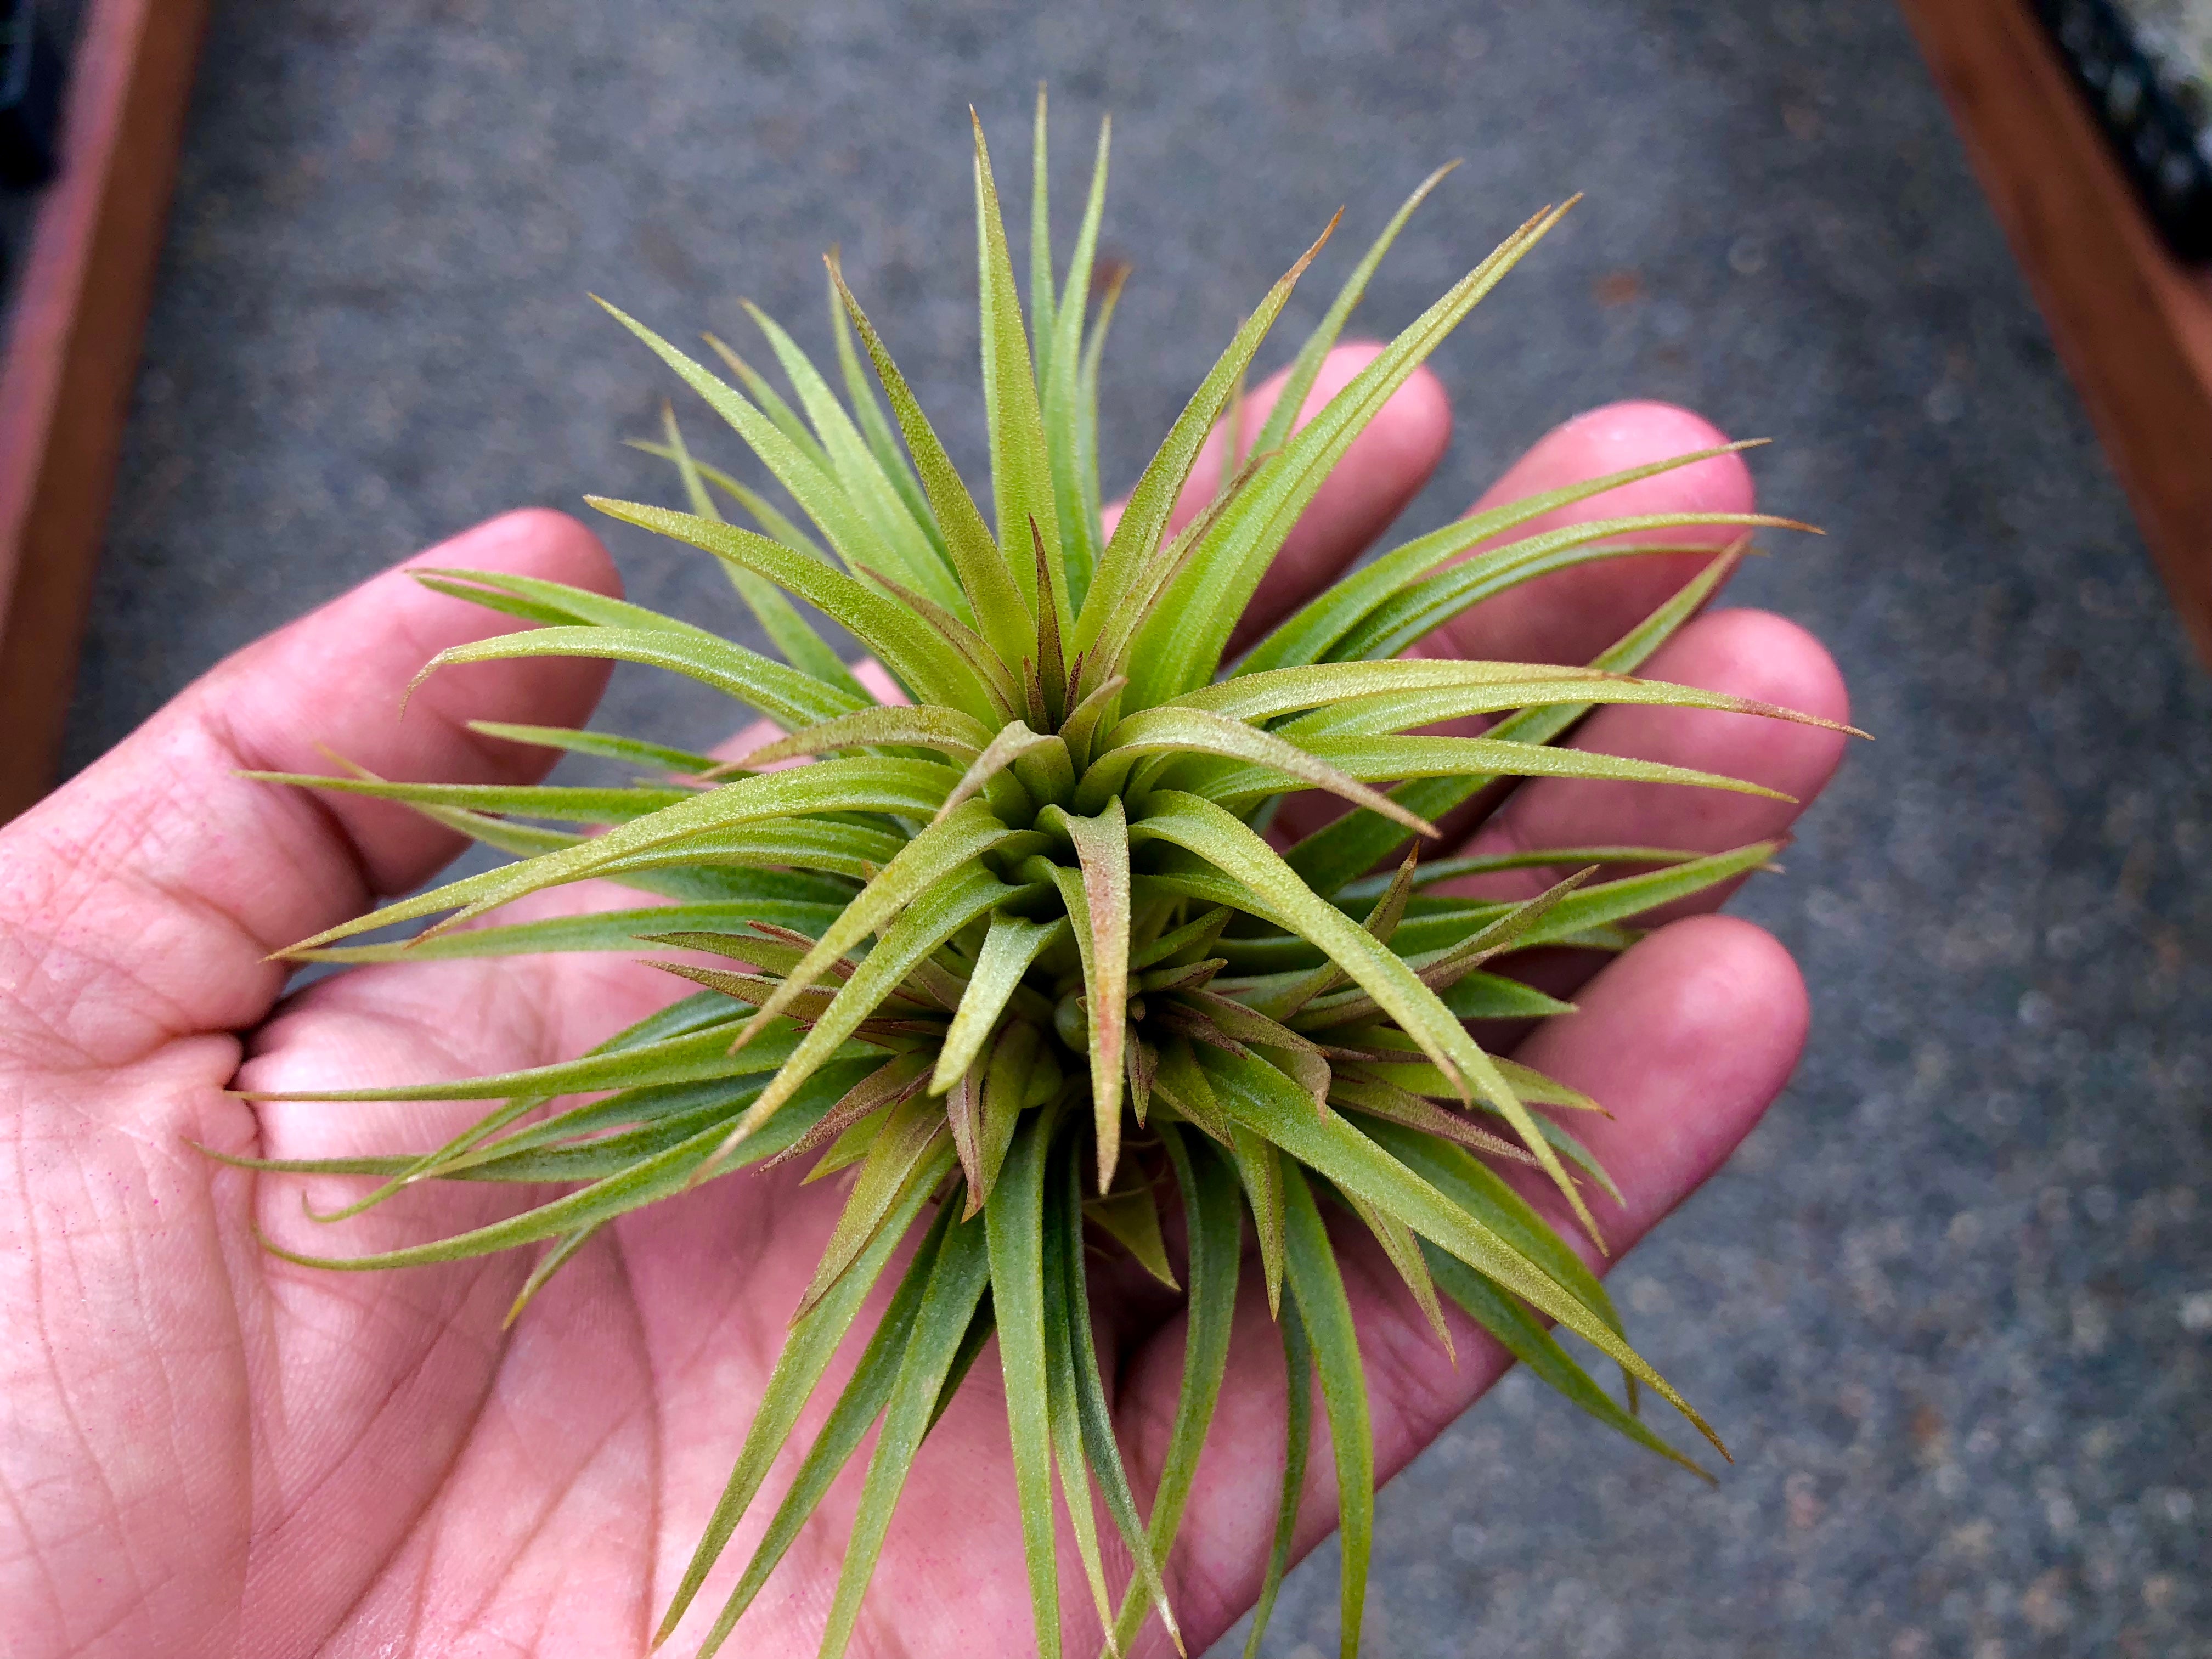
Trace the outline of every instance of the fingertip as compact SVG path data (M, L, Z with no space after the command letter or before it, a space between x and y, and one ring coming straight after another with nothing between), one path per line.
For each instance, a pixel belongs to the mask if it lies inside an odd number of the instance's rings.
M1788 617L1757 609L1734 609L1704 615L1653 656L1641 672L1648 678L1722 691L1842 725L1850 723L1850 692L1840 667L1819 638ZM1820 793L1840 763L1850 738L1841 731L1750 715L1706 714L1670 720L1658 710L1607 711L1604 732L1591 733L1594 744L1620 740L1681 758L1680 763L1747 777L1809 802Z
M1839 665L1818 636L1788 617L1752 607L1710 612L1651 659L1644 671L1650 678L1668 679L1670 665L1698 674L1695 682L1840 724L1850 723L1850 691ZM1830 734L1840 747L1842 733Z
M1655 932L1638 947L1647 953L1643 969L1668 1001L1667 1042L1671 1050L1686 1057L1719 1054L1735 1057L1738 1083L1764 1085L1770 1099L1794 1067L1809 1029L1810 998L1802 971L1790 951L1766 928L1740 916L1712 915L1686 918Z
M1490 505L1729 443L1732 440L1711 421L1690 409L1656 400L1632 399L1606 404L1571 417L1549 431L1482 497L1481 505ZM1757 490L1741 453L1723 455L1620 487L1517 532L1521 535L1559 523L1656 511L1747 512L1753 510Z
M1577 1012L1545 1022L1515 1056L1601 1101L1614 1116L1575 1127L1623 1189L1626 1215L1605 1225L1616 1256L1724 1164L1787 1083L1803 1050L1810 1024L1810 1000L1802 973L1788 951L1767 931L1741 918L1705 915L1660 927L1605 969L1578 994Z

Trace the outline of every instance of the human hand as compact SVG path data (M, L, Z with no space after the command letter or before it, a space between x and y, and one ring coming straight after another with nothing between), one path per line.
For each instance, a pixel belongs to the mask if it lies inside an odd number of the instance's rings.
M670 1000L667 978L618 957L533 957L357 969L279 1004L283 973L265 954L418 884L457 849L441 829L389 803L287 791L237 779L238 769L316 770L326 748L391 777L514 782L543 770L544 754L472 735L466 718L581 724L605 671L574 661L492 664L441 674L394 720L399 691L429 656L493 628L486 615L388 573L220 666L97 765L0 835L0 1163L12 1193L0 1232L0 1620L23 1655L641 1653L714 1500L839 1206L834 1187L800 1188L794 1167L746 1174L624 1218L579 1254L511 1333L500 1323L529 1263L507 1256L368 1276L305 1270L266 1254L255 1237L327 1254L332 1238L301 1213L300 1183L223 1167L198 1152L318 1158L436 1144L479 1108L246 1103L224 1091L442 1079L566 1058ZM1586 1136L1627 1200L1599 1216L1616 1256L1721 1164L1788 1076L1805 1032L1804 992L1784 951L1748 923L1686 916L1588 977L1579 1009L1532 1032L1519 1057L1603 1100L1614 1115ZM988 1355L923 1449L876 1576L855 1652L1021 1651L1030 1629L1003 1406ZM1255 1595L1272 1534L1285 1409L1280 1362L1255 1273L1245 1275L1229 1376L1168 1582L1194 1652L1233 1622ZM1455 1313L1455 1367L1367 1236L1346 1228L1338 1240L1368 1366L1380 1475L1399 1468L1504 1371L1506 1356ZM1440 459L1449 418L1436 382L1419 374L1376 421L1315 502L1255 605L1266 621L1320 585L1383 528ZM1742 795L1554 781L1526 785L1481 833L1479 848L1598 842L1717 850L1781 833L1796 809ZM1587 567L1506 594L1431 649L1580 662L1627 629L1699 562L1662 556ZM1614 707L1584 726L1591 747L1729 772L1811 800L1838 758L1835 733L1742 716ZM1644 672L1842 719L1843 690L1820 646L1778 618L1734 611L1692 621ZM1098 1321L1119 1425L1139 1493L1148 1490L1174 1407L1183 1340L1174 1309L1133 1292ZM1693 416L1648 404L1601 410L1545 438L1492 495L1518 495L1717 441ZM850 1470L740 1631L748 1653L811 1652L853 1506ZM595 539L557 514L498 519L417 561L521 572L612 592L617 580ZM447 1182L346 1224L337 1249L366 1252L479 1224L532 1200L530 1193ZM1748 507L1748 477L1733 456L1665 475L1575 508L1577 518L1672 506ZM1312 1462L1300 1549L1322 1536L1334 1513L1325 1457ZM1324 398L1365 357L1343 348L1315 392ZM355 1194L336 1180L306 1183L317 1208ZM1556 991L1589 965L1555 962Z

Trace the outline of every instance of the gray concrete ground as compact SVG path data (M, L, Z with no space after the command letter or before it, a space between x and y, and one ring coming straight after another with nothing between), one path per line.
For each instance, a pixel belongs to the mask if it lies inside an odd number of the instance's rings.
M747 295L819 337L818 252L834 241L962 455L977 455L963 106L977 100L1019 173L1029 88L1052 82L1073 193L1081 137L1106 107L1119 124L1109 245L1139 264L1106 374L1108 472L1122 481L1250 301L1340 202L1360 231L1439 159L1470 162L1405 240L1369 302L1376 327L1405 319L1530 209L1578 188L1590 199L1437 359L1460 409L1452 453L1409 523L1437 523L1554 420L1626 392L1677 399L1779 442L1756 465L1768 502L1826 525L1745 577L1741 593L1814 626L1834 645L1874 731L1788 860L1742 904L1802 953L1818 1000L1812 1052L1796 1085L1734 1164L1620 1278L1650 1348L1742 1451L1710 1492L1629 1453L1517 1379L1474 1411L1381 1500L1376 1655L2212 1655L2205 1537L2212 1507L2212 687L2188 659L2125 511L1900 23L1887 5L1582 0L1549 7L1290 0L1269 7L815 4L795 23L757 7L575 0L269 0L217 8L70 738L81 764L222 653L421 544L511 504L664 487L617 439L645 430L668 386L582 298L600 290L672 330L740 327ZM720 577L676 552L617 536L635 594L738 625ZM710 702L624 673L607 723L697 740L723 719ZM1269 1651L1334 1650L1334 1553L1325 1549L1290 1585Z

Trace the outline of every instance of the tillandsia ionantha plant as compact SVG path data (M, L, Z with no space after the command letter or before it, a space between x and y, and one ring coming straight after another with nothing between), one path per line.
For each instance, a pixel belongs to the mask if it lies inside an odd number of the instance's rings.
M1248 1228L1282 1344L1291 1400L1279 1517L1252 1638L1255 1648L1291 1553L1318 1385L1341 1505L1343 1645L1356 1651L1370 1546L1374 1471L1359 1343L1322 1211L1370 1231L1446 1346L1450 1302L1582 1409L1658 1454L1688 1463L1635 1413L1640 1384L1713 1432L1631 1346L1600 1282L1498 1168L1540 1171L1594 1240L1610 1182L1569 1125L1604 1103L1491 1051L1477 1033L1566 1007L1498 967L1538 945L1625 949L1641 916L1763 866L1772 842L1709 856L1647 847L1560 847L1419 862L1437 820L1521 779L1594 779L1772 793L1728 777L1560 744L1593 706L1630 703L1809 719L1723 694L1630 677L1728 574L1741 542L1589 665L1419 659L1407 647L1485 599L1572 565L1684 547L1684 527L1783 524L1749 514L1684 511L1516 533L1548 512L1721 451L1704 451L1496 507L1404 544L1351 573L1234 659L1231 633L1304 507L1382 404L1565 211L1530 219L1294 429L1325 356L1432 175L1385 226L1293 359L1285 390L1200 512L1170 527L1208 434L1241 432L1245 373L1321 243L1273 286L1199 385L1110 527L1100 507L1096 422L1099 357L1121 277L1098 261L1106 134L1065 276L1052 256L1041 100L1025 312L980 125L974 138L988 498L971 493L831 257L829 303L842 396L776 323L753 313L796 404L718 341L734 386L626 315L612 313L747 444L812 529L690 453L672 416L649 451L672 463L689 510L600 499L594 506L719 560L783 662L641 607L546 580L456 568L420 579L533 626L444 652L429 666L550 655L641 662L693 677L761 712L787 735L731 760L585 730L485 725L491 735L626 763L650 778L620 787L444 786L267 775L404 803L516 859L384 908L296 945L295 960L349 963L568 951L647 951L696 990L579 1058L523 1072L405 1088L287 1092L277 1099L496 1102L465 1132L421 1154L256 1163L259 1169L378 1178L341 1218L430 1180L565 1183L567 1193L461 1235L319 1267L385 1269L541 1246L510 1317L615 1218L747 1169L800 1158L846 1182L845 1204L659 1639L684 1619L848 1337L862 1349L699 1650L720 1650L840 1473L875 1432L820 1648L843 1652L915 1452L994 1335L1040 1653L1062 1650L1055 1480L1105 1646L1120 1650L1152 1615L1182 1644L1163 1577L1221 1391ZM1111 1249L1188 1298L1182 1389L1155 1490L1133 1491L1110 1417L1092 1322L1093 1261ZM592 878L653 896L639 907L463 927L514 901ZM1526 902L1439 895L1438 884L1508 866L1568 872ZM875 697L792 605L796 598L844 626L903 694ZM1274 830L1279 804L1305 791L1336 797L1345 810L1297 839ZM1616 1402L1548 1331L1556 1322L1621 1367L1627 1403ZM343 943L373 929L444 916L409 941ZM1133 1568L1116 1601L1109 1526ZM879 1286L890 1291L872 1331L853 1329Z

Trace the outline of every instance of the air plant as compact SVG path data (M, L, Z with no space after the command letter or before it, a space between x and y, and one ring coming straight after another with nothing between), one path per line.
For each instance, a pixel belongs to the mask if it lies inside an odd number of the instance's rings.
M1281 1506L1254 1644L1288 1561L1318 1382L1341 1503L1344 1650L1358 1649L1375 1478L1358 1338L1324 1213L1371 1233L1447 1346L1449 1301L1583 1410L1647 1448L1687 1463L1635 1413L1639 1383L1713 1432L1632 1346L1599 1280L1498 1169L1540 1170L1593 1238L1607 1179L1568 1125L1602 1103L1485 1048L1469 1024L1542 1018L1567 1006L1498 969L1533 946L1624 949L1638 917L1765 865L1771 842L1711 856L1636 847L1539 848L1510 859L1417 860L1437 819L1522 778L1601 779L1772 793L1730 778L1559 744L1591 707L1628 703L1807 718L1733 696L1630 676L1717 587L1741 543L1589 665L1442 660L1401 654L1442 623L1515 585L1589 562L1683 547L1669 531L1784 521L1717 511L1610 519L1528 533L1540 515L1721 451L1687 455L1483 510L1358 567L1231 661L1231 632L1303 508L1390 395L1562 216L1556 207L1524 223L1294 430L1324 356L1434 174L1391 218L1293 358L1281 396L1199 512L1173 519L1209 434L1239 431L1245 373L1321 243L1275 283L1204 376L1108 530L1096 467L1098 361L1123 275L1098 259L1107 133L1064 278L1052 256L1041 101L1026 315L980 125L974 143L990 497L979 506L831 256L830 316L843 397L775 322L753 313L796 404L718 341L734 385L621 312L607 307L752 449L799 517L691 454L672 415L651 451L672 464L689 510L593 498L593 507L717 559L783 661L644 608L544 580L464 569L419 573L423 583L532 624L443 653L428 666L553 655L641 662L693 677L764 715L787 735L731 761L599 732L483 724L495 736L626 763L648 777L609 787L458 786L285 775L276 781L400 801L515 859L317 934L288 954L323 963L654 948L693 992L575 1060L460 1083L284 1095L289 1099L496 1102L448 1143L420 1155L259 1163L259 1169L380 1178L344 1215L430 1180L566 1183L566 1194L458 1236L319 1267L387 1269L542 1246L514 1311L616 1218L749 1169L802 1157L846 1182L844 1207L659 1637L677 1629L848 1339L860 1355L699 1650L719 1650L831 1483L876 1431L821 1650L842 1653L916 1449L995 1334L1039 1653L1061 1650L1054 1480L1108 1648L1124 1648L1151 1612L1182 1642L1162 1578L1220 1392L1248 1230L1284 1346L1290 1404ZM1115 1441L1091 1327L1092 1262L1109 1246L1188 1297L1182 1391L1157 1488L1140 1502ZM464 927L519 899L591 878L653 896L642 907ZM1571 872L1525 903L1439 895L1439 883L1511 866ZM873 697L791 601L840 623L894 678L905 701ZM1346 810L1295 843L1268 828L1285 796L1318 790ZM1556 1322L1622 1368L1628 1403L1614 1401L1547 1328ZM1134 1565L1118 1604L1103 1565L1101 1516ZM371 930L443 916L410 940L343 944ZM873 1330L853 1329L881 1282L895 1285ZM1429 734L1474 716L1493 720L1480 737Z

